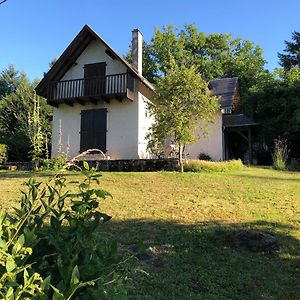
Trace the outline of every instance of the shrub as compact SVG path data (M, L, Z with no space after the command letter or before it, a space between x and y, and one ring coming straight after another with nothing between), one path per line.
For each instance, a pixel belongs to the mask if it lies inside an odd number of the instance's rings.
M185 163L184 167L184 171L189 172L225 172L237 170L241 170L244 166L241 160L233 160L218 162L214 162L202 160L190 160Z
M287 141L283 139L279 138L277 139L275 139L275 143L274 152L272 156L273 160L273 168L277 170L286 170L286 165L288 158L289 150L287 145Z
M206 153L200 153L198 157L199 160L212 161L212 158Z
M0 144L0 166L7 162L8 156L8 148L6 144Z
M45 170L49 170L58 171L63 168L66 164L68 160L67 159L65 156L58 156L58 157L50 159L47 159L43 160L42 165L42 169Z
M27 192L23 191L20 206L11 216L4 212L0 218L0 299L63 299L126 299L125 279L131 267L130 256L125 258L119 255L116 245L110 238L96 234L100 224L109 221L111 217L99 211L99 202L111 196L108 192L97 187L100 175L96 173L94 169L90 170L88 164L84 163L85 169L83 173L86 177L83 183L78 183L78 191L73 193L66 192L66 177L56 176L44 186L33 179L26 182Z

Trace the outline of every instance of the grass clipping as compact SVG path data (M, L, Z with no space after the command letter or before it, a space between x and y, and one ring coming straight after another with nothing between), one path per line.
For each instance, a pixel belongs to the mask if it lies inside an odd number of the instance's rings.
M233 160L218 162L214 162L202 160L189 160L185 162L184 167L184 171L187 172L226 172L240 170L244 168L244 166L241 160L240 159L238 160Z

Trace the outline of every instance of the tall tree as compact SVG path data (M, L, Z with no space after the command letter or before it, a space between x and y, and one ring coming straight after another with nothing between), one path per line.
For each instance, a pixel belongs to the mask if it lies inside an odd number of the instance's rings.
M4 69L0 74L0 100L6 95L7 95L16 90L17 87L21 80L21 78L25 76L25 74L23 73L18 72L13 65L9 65L8 68Z
M286 46L284 50L285 54L281 53L277 53L280 61L280 65L285 69L283 70L289 70L295 67L300 68L300 32L294 31L292 34L292 41L285 41Z
M205 121L209 122L213 121L214 115L219 108L219 104L217 98L209 94L207 84L197 72L195 67L178 66L175 62L175 60L171 58L169 67L166 71L166 75L158 79L156 83L156 104L150 107L155 120L150 130L150 141L149 146L153 148L161 148L165 140L169 139L171 143L176 145L177 152L181 173L183 170L183 149L185 145L199 139L196 133L200 125L200 121Z
M171 59L174 58L176 62L179 66L195 66L198 73L204 76L208 80L217 78L232 77L239 77L241 92L242 96L247 95L250 87L258 81L260 75L264 70L265 61L262 55L262 49L249 41L240 39L232 39L231 34L211 34L207 35L199 30L194 24L187 24L180 30L171 25L166 26L161 30L156 28L150 44L146 44L146 49L143 53L143 66L148 71L143 75L152 82L165 74L167 69L170 68Z
M3 97L3 98L0 102L0 142L8 145L9 149L9 160L28 160L30 157L31 146L30 137L29 118L33 115L34 105L34 94L33 90L37 82L31 83L30 82L24 73L18 80L15 90ZM40 99L41 115L41 131L50 135L51 130L50 125L51 108L47 105L45 99Z

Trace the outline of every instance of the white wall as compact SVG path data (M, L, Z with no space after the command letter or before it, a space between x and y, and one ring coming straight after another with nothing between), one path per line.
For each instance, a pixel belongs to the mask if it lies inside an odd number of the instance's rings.
M75 65L72 66L63 77L62 80L66 80L84 78L84 70L83 68L85 64L97 63L102 62L107 62L106 71L106 75L117 74L126 72L126 68L123 63L116 59L114 60L108 56L105 52L106 48L103 44L98 41L92 41L86 48L78 58Z
M190 159L198 159L199 153L205 153L209 155L214 161L218 161L223 160L223 146L222 141L223 137L222 128L222 116L221 112L217 112L214 123L208 124L207 129L208 135L204 135L201 129L201 122L199 126L199 130L196 134L201 138L197 142L186 146L186 150L185 152L189 154L188 157Z
M108 103L100 103L96 104L88 103L83 106L77 103L72 106L64 104L60 104L58 108L54 108L53 113L52 157L68 153L68 159L78 155L80 150L80 140L81 110L107 108L107 151L106 155L113 159L127 159L148 158L146 135L149 127L151 125L152 119L147 111L147 104L149 91L135 79L135 86L134 101L125 100L121 103L114 98ZM123 73L127 72L126 68L120 61L111 59L105 52L105 46L93 40L78 58L76 62L64 76L62 80L78 79L84 77L84 65L90 63L107 62L106 75ZM60 138L59 134L60 128L62 133L61 140L61 153L59 153L59 142ZM66 150L69 143L70 149Z
M126 100L121 103L117 100L113 100L109 103L89 104L84 105L76 104L72 107L62 103L58 108L54 108L53 115L53 127L52 150L52 157L55 157L59 155L58 151L60 123L61 124L62 138L62 152L66 153L68 142L70 145L69 158L71 158L78 155L80 150L80 140L81 110L92 109L107 108L107 151L106 155L109 155L111 159L138 159L138 144L137 140L138 134L138 121L137 117L138 113L138 103L135 101Z
M151 103L149 99L144 95L142 93L138 92L138 130L139 128L138 135L138 148L139 158L144 159L150 158L150 153L147 148L148 143L147 136L149 129L151 125L154 121L154 118L150 116L149 110L148 108L148 104Z

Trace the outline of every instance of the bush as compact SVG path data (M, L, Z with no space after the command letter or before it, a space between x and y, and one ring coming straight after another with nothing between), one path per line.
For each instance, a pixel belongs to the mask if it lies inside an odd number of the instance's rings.
M73 193L66 192L66 179L61 176L56 176L48 183L44 185L31 179L26 183L27 192L23 191L20 203L20 208L16 209L14 214L3 213L0 218L0 299L38 299L42 300L53 299L126 299L125 279L131 267L131 256L123 257L119 255L116 244L110 238L97 234L99 225L108 221L112 218L98 210L99 201L104 200L111 195L107 191L97 188L100 175L96 173L94 169L90 170L86 162L83 173L86 177L83 183L78 183L78 191Z
M200 153L198 157L199 160L212 161L212 158L206 153Z
M46 159L42 161L41 168L44 170L49 170L58 171L66 165L67 161L68 161L66 157L62 156L58 156L58 157L51 159Z
M288 158L289 150L287 146L287 141L283 139L277 138L279 139L275 139L275 143L274 152L272 156L273 160L273 168L277 170L286 170L286 165Z
M244 167L242 162L239 158L239 160L233 160L218 162L213 162L202 160L190 160L185 163L184 167L184 171L187 172L225 172L237 170L241 170Z
M0 144L0 166L6 163L8 158L8 148L6 144Z

